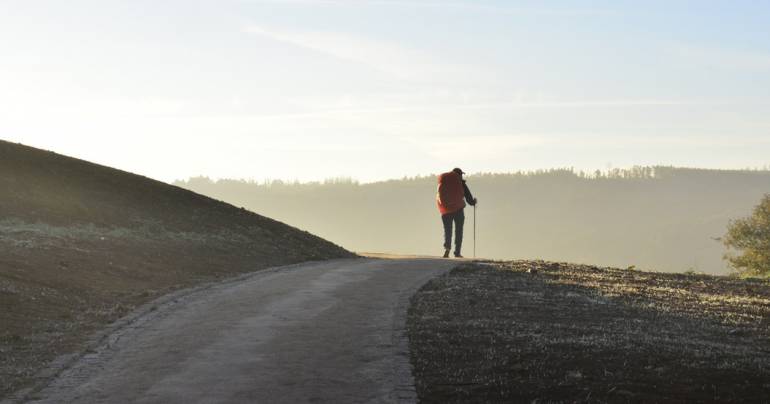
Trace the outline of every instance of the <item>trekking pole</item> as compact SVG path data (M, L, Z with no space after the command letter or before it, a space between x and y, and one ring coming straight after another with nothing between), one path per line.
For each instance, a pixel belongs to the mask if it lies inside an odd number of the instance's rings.
M474 207L473 233L473 237L474 241L473 246L473 257L475 260L476 256L476 210L476 206L474 203L473 209Z

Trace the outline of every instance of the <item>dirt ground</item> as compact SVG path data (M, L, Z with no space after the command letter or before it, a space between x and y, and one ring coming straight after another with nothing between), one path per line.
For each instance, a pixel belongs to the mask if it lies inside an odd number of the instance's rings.
M144 177L25 146L0 141L0 399L19 389L34 384L39 373L59 356L79 353L90 335L144 303L171 291L263 268L309 261L355 256L342 248L308 233L246 210Z
M263 268L306 261L351 256L343 250L330 249L326 243L286 238L285 247L295 249L296 255L283 255L283 250L257 240L252 244L200 235L200 241L167 237L116 237L106 230L103 236L54 238L37 234L16 234L14 240L27 240L30 245L20 246L0 239L0 323L0 397L33 383L38 372L60 355L79 352L90 335L133 310L137 306L174 290L220 279Z
M408 316L408 330L417 391L422 403L470 402L770 402L770 283L766 280L750 280L702 275L653 273L558 263L516 261L500 263L467 264L429 282L413 297Z
M44 389L25 397L31 403L95 404L100 403L369 403L415 402L416 397L410 372L405 325L408 300L427 280L450 270L456 264L448 259L343 259L296 265L258 272L192 292L165 302L110 335L106 341L65 371Z

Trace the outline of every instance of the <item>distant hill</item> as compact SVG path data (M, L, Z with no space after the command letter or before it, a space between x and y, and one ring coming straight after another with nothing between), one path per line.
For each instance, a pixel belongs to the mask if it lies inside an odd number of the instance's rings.
M125 314L137 305L171 290L266 267L307 261L354 256L346 250L320 238L277 221L183 189L136 175L26 146L0 141L0 325L0 397L29 384L33 375L58 355L79 350L86 335Z
M708 170L666 167L638 167L633 169L587 174L562 169L529 173L473 175L467 183L480 201L478 208L478 256L499 259L542 259L618 267L635 266L649 270L676 272L691 270L723 275L729 271L722 259L724 248L714 239L724 235L729 220L749 214L763 194L770 192L770 172ZM180 186L259 211L360 251L378 251L436 255L442 252L442 229L435 203L436 178L431 176L365 184L342 180L307 184L275 182L264 184L235 180L214 181L201 177L178 182ZM467 210L465 256L472 255L472 211Z

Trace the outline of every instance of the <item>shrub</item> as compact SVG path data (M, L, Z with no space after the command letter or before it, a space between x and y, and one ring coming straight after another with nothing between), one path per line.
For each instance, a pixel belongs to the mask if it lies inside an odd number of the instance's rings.
M766 194L749 217L731 221L726 235L722 240L728 251L725 257L733 268L742 274L766 276L770 275L770 194ZM738 255L730 250L738 250Z

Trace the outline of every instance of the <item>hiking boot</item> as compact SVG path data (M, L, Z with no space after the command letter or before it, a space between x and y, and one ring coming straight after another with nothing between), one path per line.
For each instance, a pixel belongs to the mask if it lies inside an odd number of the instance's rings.
M443 258L449 258L450 249L446 249L443 255Z
M454 255L455 258L464 258L459 252L455 252Z

